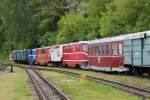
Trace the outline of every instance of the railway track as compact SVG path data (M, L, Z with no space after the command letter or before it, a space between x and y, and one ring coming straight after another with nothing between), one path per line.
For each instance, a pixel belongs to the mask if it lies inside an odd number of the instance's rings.
M142 97L142 100L145 100L146 98L150 98L150 91L148 90L143 89L131 86L125 84L112 81L99 78L93 77L88 75L85 77L89 80L90 80L100 83L111 86L116 88L120 88L119 89L127 91L134 94ZM70 76L80 77L80 74L78 73L68 71L64 70L51 69L47 69L37 68L34 67L35 69L40 70L48 70L57 72L72 75Z
M37 95L38 95L40 100L70 100L70 98L69 98L65 95L51 83L40 75L38 72L33 69L29 68L25 68L26 71L36 91Z
M5 69L10 65L6 64L0 64L0 71L4 70Z

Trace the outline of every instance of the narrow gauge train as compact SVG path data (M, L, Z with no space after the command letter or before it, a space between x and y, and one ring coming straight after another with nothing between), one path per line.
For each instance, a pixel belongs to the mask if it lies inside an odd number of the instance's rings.
M50 46L48 47L37 48L35 52L36 52L35 55L35 61L37 62L34 62L41 65L45 65L50 64L51 60L51 56L50 51L51 47Z
M89 53L88 52L89 56L89 64L91 69L95 70L108 71L106 72L113 71L117 71L119 72L128 71L128 68L125 68L124 65L123 48L123 37L118 36L118 37L107 38L98 40L94 40L89 42L89 51L88 49Z
M88 60L88 41L79 41L81 42L66 44L61 46L63 46L62 53L63 51L62 56L62 61L63 65L73 67L79 67L85 69L89 69Z
M13 53L13 60L16 62L22 63L33 64L35 61L35 50L37 49L29 49L27 50L23 49L25 50L14 50Z
M150 31L143 31L145 32L141 32L124 35L95 40L87 41L82 41L75 43L73 43L58 45L46 47L34 49L36 52L34 56L35 59L31 61L28 59L28 55L32 55L31 54L22 50L17 50L13 51L14 53L14 60L17 62L29 62L33 64L34 63L42 64L46 65L52 63L57 64L61 64L65 66L74 67L79 67L85 69L89 69L105 71L110 72L115 71L120 72L129 71L133 73L139 73L148 72L150 75L150 60L149 62L150 56ZM28 49L30 50L25 50L28 51L33 49ZM27 55L26 56L26 57L23 56Z

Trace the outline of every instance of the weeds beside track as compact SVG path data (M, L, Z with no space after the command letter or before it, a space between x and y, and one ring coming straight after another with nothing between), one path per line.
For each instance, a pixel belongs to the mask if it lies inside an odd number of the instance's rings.
M138 88L136 87L130 86L125 84L112 81L99 78L98 78L91 76L87 75L86 78L89 80L96 81L96 82L112 86L113 87L121 89L129 92L142 97L142 100L145 100L146 98L150 98L150 91L143 89ZM71 75L76 77L80 77L80 74L78 73L73 72L69 71L61 70L53 69L49 69L35 68L34 66L35 69L40 70L48 70L57 72Z

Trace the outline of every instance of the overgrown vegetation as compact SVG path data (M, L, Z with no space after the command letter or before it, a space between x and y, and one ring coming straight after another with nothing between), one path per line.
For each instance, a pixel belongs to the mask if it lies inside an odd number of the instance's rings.
M124 91L122 91L118 89L116 89L112 87L101 84L99 84L95 82L89 81L85 81L88 83L84 84L80 83L80 79L78 78L63 74L62 74L55 72L44 71L40 71L43 75L55 83L56 86L60 88L74 100L92 100L90 99L95 100L140 100L140 98Z
M19 68L14 67L16 68L14 68L14 73L10 73L9 71L11 70L7 68L8 70L5 71L0 73L0 96L2 100L33 100L34 98L31 90L28 84L28 82L27 78L25 74L25 71Z
M10 42L13 42L15 46L15 49L28 48L32 48L41 46L45 46L55 44L74 42L82 40L89 40L104 37L130 33L131 32L145 31L150 29L150 0L0 0L0 48L4 51L8 51Z

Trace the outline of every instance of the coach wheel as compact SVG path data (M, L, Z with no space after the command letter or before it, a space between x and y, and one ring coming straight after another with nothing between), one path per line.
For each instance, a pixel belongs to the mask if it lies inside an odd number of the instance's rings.
M132 74L133 76L137 76L138 74L137 69L135 68L132 69Z
M143 72L142 69L139 69L138 71L138 75L141 76L143 76Z
M48 66L48 64L46 63L43 65Z
M148 73L148 77L150 77L150 70Z
M65 64L61 64L64 66L62 67L67 67L69 65Z

